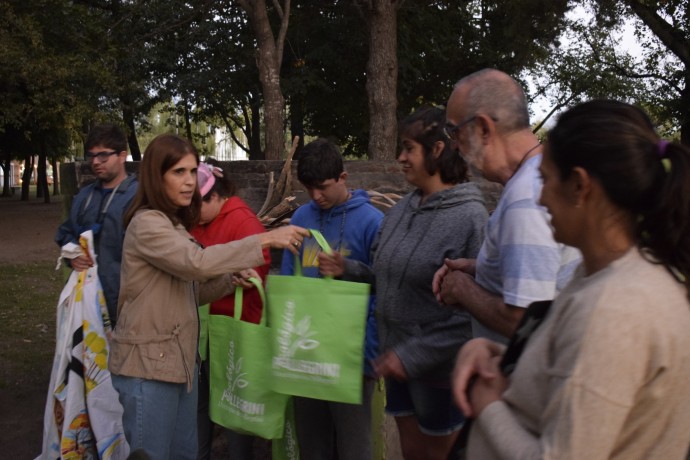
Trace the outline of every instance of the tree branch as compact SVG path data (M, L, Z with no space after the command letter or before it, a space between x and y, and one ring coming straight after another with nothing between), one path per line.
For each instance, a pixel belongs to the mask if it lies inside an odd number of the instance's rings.
M278 15L281 20L281 22L284 17L284 13L279 1L280 0L272 0L273 5L276 10Z
M662 42L668 49L672 52L684 63L686 67L690 67L690 46L675 29L662 18L658 14L656 9L638 0L627 0L625 2L642 21Z
M277 68L280 69L282 65L283 54L284 44L288 28L289 18L291 5L291 0L284 0L284 5L285 5L283 14L281 14L281 23L279 33L276 42L276 52ZM279 0L273 0L275 4Z
M616 74L627 78L636 79L642 79L653 78L664 82L669 86L675 89L679 93L683 90L678 87L676 83L668 78L660 74L652 72L653 73L639 73L631 71L631 69L616 62L611 62L604 59L595 46L587 36L585 40L592 51L592 56L595 61L603 65Z

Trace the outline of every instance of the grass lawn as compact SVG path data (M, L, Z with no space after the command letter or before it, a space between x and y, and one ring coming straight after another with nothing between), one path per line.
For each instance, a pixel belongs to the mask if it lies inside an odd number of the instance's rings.
M0 341L0 432L0 444L5 452L14 452L13 458L32 458L41 453L43 415L55 344L56 304L63 285L61 272L56 272L51 262L0 266Z
M55 343L55 314L57 301L63 285L62 272L56 271L50 262L0 266L0 304L0 389L16 388L20 389L23 385L38 380L42 385L47 386Z

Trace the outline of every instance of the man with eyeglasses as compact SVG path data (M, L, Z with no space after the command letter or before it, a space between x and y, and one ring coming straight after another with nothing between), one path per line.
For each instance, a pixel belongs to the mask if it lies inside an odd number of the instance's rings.
M56 243L61 247L69 243L78 244L80 234L89 229L93 230L95 250L97 257L98 273L102 286L112 326L116 324L117 305L120 283L120 269L122 254L122 245L124 237L123 216L135 196L138 184L135 176L127 174L125 167L127 152L127 138L119 127L107 123L93 127L87 137L85 144L85 157L90 163L97 181L82 188L74 198L68 218L58 229L55 238ZM96 263L87 255L83 255L66 262L76 271L83 271Z
M579 252L554 241L546 210L538 204L542 184L538 169L541 161L541 144L531 129L526 101L522 87L509 75L494 69L484 69L462 79L456 84L447 104L446 134L454 142L463 158L488 180L505 186L502 195L487 224L484 241L476 260L464 259L450 260L435 274L433 288L440 302L467 310L473 316L473 333L475 337L485 337L504 344L514 332L526 309L532 302L553 299L558 291L568 282L580 258Z

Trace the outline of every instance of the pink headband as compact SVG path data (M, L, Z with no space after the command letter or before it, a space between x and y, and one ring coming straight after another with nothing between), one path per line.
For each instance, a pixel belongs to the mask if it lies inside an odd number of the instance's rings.
M197 178L199 186L201 196L204 197L211 189L215 183L217 177L222 179L222 174L223 170L220 168L200 161L197 171Z

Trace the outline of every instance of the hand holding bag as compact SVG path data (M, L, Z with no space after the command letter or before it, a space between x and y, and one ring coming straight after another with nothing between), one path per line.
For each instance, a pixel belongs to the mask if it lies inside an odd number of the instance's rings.
M266 301L259 324L241 321L243 297L243 289L239 286L235 292L235 306L234 317L210 314L208 319L209 331L210 391L209 409L210 417L213 422L241 433L255 435L268 439L283 437L287 401L290 397L273 391L270 386L271 374L270 366L271 354L271 331L266 325ZM257 287L263 301L265 295L260 280L251 277L250 281Z
M267 294L269 305L269 322L273 334L272 347L272 387L276 392L318 399L360 404L362 395L363 353L370 285L338 280L331 278L313 278L301 276L300 260L295 260L296 276L269 275L267 282ZM330 253L331 249L321 234L315 230L310 230L324 252Z

